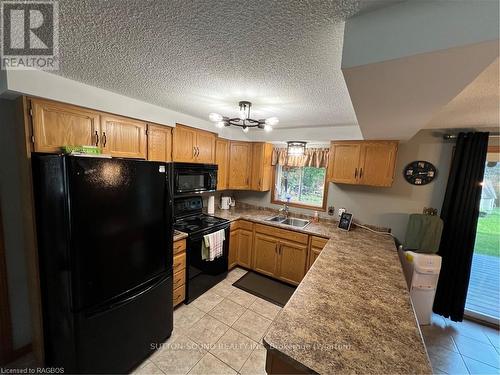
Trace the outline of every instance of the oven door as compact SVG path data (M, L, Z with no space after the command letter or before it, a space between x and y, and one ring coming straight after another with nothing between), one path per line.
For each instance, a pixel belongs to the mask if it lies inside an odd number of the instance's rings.
M202 247L203 235L213 231L213 230L189 236L187 243L187 274L186 278L187 280L186 303L189 303L215 285L226 277L228 270L229 236L230 235L228 224L227 226L216 229L225 229L225 240L223 246L223 255L211 261L202 260Z
M217 171L212 169L200 169L176 168L174 171L174 194L179 195L197 193L216 191Z

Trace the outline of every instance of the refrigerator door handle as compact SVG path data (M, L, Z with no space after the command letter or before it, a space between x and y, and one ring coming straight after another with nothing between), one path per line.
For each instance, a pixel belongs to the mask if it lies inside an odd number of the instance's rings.
M147 293L158 286L168 278L170 274L165 274L152 284L131 295L127 292L121 299L114 300L110 303L106 303L96 307L90 309L85 312L85 316L88 318L95 316L110 310L115 309L128 303L129 303Z

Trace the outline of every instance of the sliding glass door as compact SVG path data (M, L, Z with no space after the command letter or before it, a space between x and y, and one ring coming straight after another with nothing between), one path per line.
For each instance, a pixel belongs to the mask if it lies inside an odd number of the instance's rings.
M496 324L500 323L500 165L498 149L489 149L487 160L482 188L480 210L470 279L466 304L466 315L481 320Z

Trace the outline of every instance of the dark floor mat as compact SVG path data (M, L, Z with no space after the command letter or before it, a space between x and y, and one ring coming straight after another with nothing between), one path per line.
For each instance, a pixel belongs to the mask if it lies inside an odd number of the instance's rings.
M292 295L296 288L284 283L254 272L250 271L242 277L232 285L245 291L268 301L282 307L286 304Z

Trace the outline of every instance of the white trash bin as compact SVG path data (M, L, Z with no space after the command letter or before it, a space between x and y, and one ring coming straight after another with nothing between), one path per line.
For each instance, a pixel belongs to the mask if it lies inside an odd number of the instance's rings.
M399 250L399 255L402 263L410 294L417 318L420 325L429 325L431 322L433 304L441 266L441 256L433 254L425 254Z

